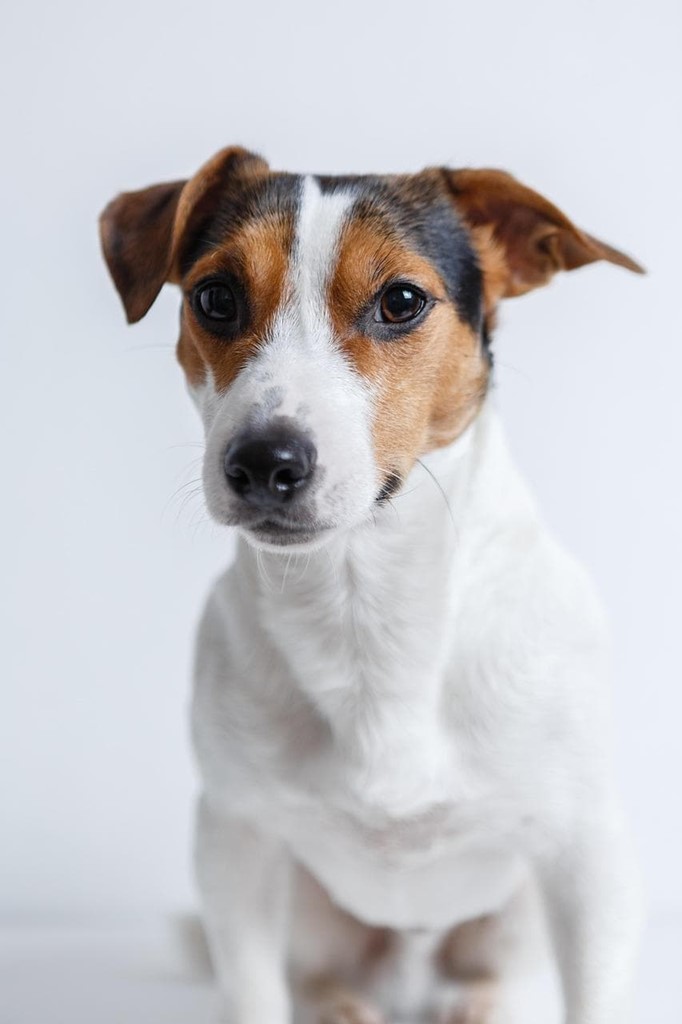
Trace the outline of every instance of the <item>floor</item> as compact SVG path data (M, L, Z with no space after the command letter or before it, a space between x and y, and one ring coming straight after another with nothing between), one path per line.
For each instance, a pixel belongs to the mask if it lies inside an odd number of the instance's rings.
M24 926L0 930L0 1024L215 1024L215 1004L205 962L198 956L192 921L150 922L144 925L89 928L39 928ZM680 1024L682 1017L682 918L672 917L656 919L647 932L642 960L639 1005L634 1024Z

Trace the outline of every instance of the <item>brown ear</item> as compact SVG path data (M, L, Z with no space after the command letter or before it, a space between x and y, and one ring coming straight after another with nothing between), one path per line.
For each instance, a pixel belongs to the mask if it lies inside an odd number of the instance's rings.
M517 296L546 283L558 270L572 270L598 260L605 260L638 273L644 273L644 269L628 256L580 230L555 206L539 194L523 185L507 172L491 169L446 171L445 178L458 211L470 229L481 254L484 273L487 263L491 265L496 282L494 298Z
M261 158L238 147L230 147L220 151L188 181L178 181L158 185L138 191L119 194L105 209L100 218L100 230L103 253L114 283L122 300L129 323L137 322L145 315L155 300L164 282L174 279L175 263L181 241L198 218L207 213L216 194L236 172L247 175L267 171L267 165Z
M135 192L122 193L107 205L100 218L100 230L103 253L112 278L123 303L128 323L134 323L141 319L151 307L168 275L172 257L172 244L175 215L185 180L157 185Z

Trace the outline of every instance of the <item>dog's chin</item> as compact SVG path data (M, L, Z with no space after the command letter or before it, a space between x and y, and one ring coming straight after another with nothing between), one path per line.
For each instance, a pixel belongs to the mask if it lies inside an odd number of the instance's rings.
M276 553L306 553L320 547L331 538L336 531L332 525L324 524L317 525L309 524L300 524L273 519L264 519L255 524L238 524L238 530L250 545L260 550Z

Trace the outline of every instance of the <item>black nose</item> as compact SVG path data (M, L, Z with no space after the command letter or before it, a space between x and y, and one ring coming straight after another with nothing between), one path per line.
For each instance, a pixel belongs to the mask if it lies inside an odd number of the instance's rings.
M277 428L258 435L241 436L229 445L224 455L224 468L228 484L235 494L252 506L266 508L285 504L308 485L312 477L316 459L316 449L310 440L289 428Z

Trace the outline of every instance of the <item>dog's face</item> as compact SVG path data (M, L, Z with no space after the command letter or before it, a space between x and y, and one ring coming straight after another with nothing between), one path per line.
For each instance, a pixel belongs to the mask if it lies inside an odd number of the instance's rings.
M400 486L421 454L454 441L475 416L486 392L490 368L488 345L498 299L544 284L555 272L604 258L639 271L629 258L579 231L555 207L502 172L433 169L415 175L332 178L273 173L259 156L231 148L216 155L194 178L119 196L102 216L103 251L131 322L143 317L166 280L180 285L183 295L178 355L206 428L204 486L208 508L217 521L240 527L254 543L293 551L367 520Z

